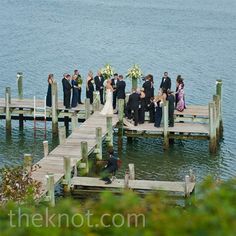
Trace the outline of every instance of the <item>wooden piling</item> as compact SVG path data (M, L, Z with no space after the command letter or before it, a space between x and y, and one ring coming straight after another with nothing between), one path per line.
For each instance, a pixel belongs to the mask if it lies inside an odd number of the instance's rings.
M23 99L23 73L22 72L18 72L17 75L17 80L18 94L18 99L21 100Z
M49 153L48 141L43 141L44 157L47 157Z
M120 124L123 124L124 111L124 107L125 101L124 99L118 99L118 110L119 108L118 115Z
M164 101L163 106L163 110L162 108L163 112L163 132L164 138L163 147L164 149L168 149L169 148L169 144L168 129L169 120L168 115L169 111L168 110L168 101Z
M129 172L130 171L126 170L124 180L124 188L127 189L129 188Z
M29 173L31 171L32 161L32 154L24 154L24 167Z
M112 116L108 116L106 117L107 129L107 137L106 139L108 147L113 147L113 133L112 120Z
M93 109L94 113L95 111L99 111L100 109L100 93L98 91L94 91L93 94Z
M213 101L215 102L216 112L216 134L217 142L219 141L220 137L220 100L219 95L213 95Z
M88 143L83 141L81 143L81 153L82 159L83 161L86 165L85 169L86 173L89 173L89 169L88 156Z
M65 156L64 159L64 178L63 182L64 188L64 192L70 192L71 180L71 158L67 156Z
M66 130L65 126L61 126L60 128L59 126L59 144L64 144L66 139Z
M57 83L55 80L52 84L52 133L54 134L58 134L58 98Z
M97 127L96 130L96 144L97 142L96 147L96 157L98 160L102 160L102 129L101 127Z
M216 151L216 130L215 113L216 113L215 104L214 102L210 102L209 105L209 139L210 137L209 145L209 149L211 153L215 153Z
M87 120L90 116L91 113L90 108L90 100L91 99L87 98L85 100L85 119Z
M74 113L71 117L72 132L76 131L75 130L78 126L78 118L76 113Z
M54 174L50 173L49 172L46 176L47 186L47 200L48 200L51 207L54 207L55 205L55 193L54 178Z
M11 134L11 111L10 107L11 101L11 89L10 87L6 87L5 94L5 99L6 115L6 132L7 134Z
M190 195L189 186L190 182L190 178L189 175L186 175L185 178L185 197L189 197Z
M130 163L129 165L128 163L129 173L129 179L131 180L135 180L135 173L134 164Z
M220 137L223 137L223 125L222 110L222 87L223 83L222 80L217 80L216 83L216 95L220 96L219 97L219 125Z

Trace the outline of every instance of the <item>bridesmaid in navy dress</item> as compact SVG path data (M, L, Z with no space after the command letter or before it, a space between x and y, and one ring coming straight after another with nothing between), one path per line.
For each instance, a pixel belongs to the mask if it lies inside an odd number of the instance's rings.
M94 88L93 73L90 71L89 71L87 79L86 90L86 98L89 98L90 100L90 104L94 103L93 102L93 96Z
M73 91L72 100L71 107L73 108L77 107L78 102L78 98L79 94L78 87L77 75L73 75L72 80L72 87Z
M52 105L52 96L51 91L52 93L52 87L51 89L52 85L53 81L54 83L54 76L53 74L49 74L48 79L48 87L46 99L46 106L51 107Z

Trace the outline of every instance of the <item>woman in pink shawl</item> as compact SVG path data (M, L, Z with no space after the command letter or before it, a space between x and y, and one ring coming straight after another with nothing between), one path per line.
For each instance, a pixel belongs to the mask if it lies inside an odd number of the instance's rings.
M181 112L186 108L185 103L184 85L183 79L179 74L176 81L176 109Z

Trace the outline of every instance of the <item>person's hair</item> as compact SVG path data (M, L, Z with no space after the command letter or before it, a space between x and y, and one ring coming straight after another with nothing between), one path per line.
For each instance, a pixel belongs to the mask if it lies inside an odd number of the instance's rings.
M74 80L76 80L78 76L77 75L73 75L72 78Z
M48 83L50 79L53 79L54 75L53 74L49 74L48 77Z
M123 79L123 75L119 75L119 78L122 79Z
M181 76L182 75L178 75L176 81L179 83L183 82L183 80Z
M168 76L168 72L164 72L164 76L166 73Z
M167 89L162 88L164 89L162 89L162 94L165 94L163 93L167 94Z
M66 77L67 79L71 77L70 74L67 74Z
M109 156L110 155L114 155L114 151L112 147L108 149Z
M118 76L118 73L114 73L114 76Z
M149 74L145 77L145 80L149 80L149 81L153 82L153 75Z

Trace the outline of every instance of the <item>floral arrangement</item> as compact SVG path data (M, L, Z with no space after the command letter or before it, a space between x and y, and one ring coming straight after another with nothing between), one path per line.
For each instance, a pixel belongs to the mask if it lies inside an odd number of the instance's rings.
M114 72L113 68L110 66L112 65L106 64L104 68L101 69L101 72L105 80L108 79L112 78L110 77L113 76Z
M130 78L132 79L136 79L136 80L141 78L142 74L142 72L140 68L137 64L134 64L133 67L128 70L128 74L125 76Z
M77 76L78 87L79 86L80 88L83 82L83 80L80 74Z

